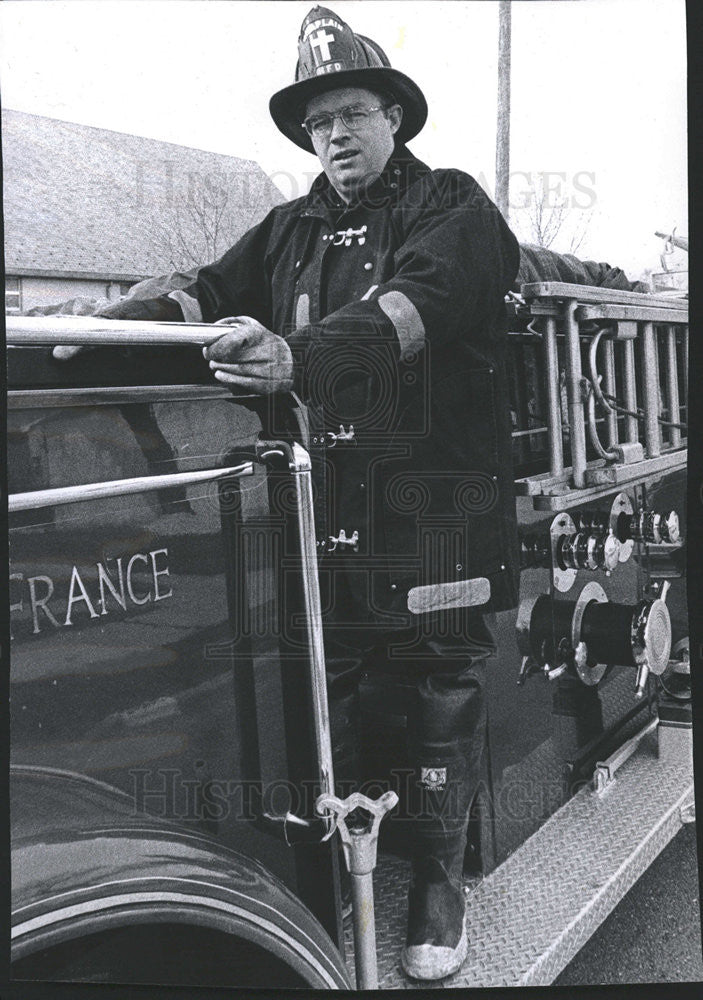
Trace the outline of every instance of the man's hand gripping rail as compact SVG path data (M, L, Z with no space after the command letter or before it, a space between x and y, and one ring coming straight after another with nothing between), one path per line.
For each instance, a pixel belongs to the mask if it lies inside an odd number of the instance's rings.
M53 346L53 358L66 362L85 349L108 346L174 346L181 345L202 346L204 356L209 363L215 379L239 391L262 395L289 391L293 385L293 361L291 352L285 340L268 330L251 317L229 317L214 324L195 324L114 319L95 317L52 316L48 317L8 317L8 340L16 346ZM222 325L234 328L223 334L216 328Z

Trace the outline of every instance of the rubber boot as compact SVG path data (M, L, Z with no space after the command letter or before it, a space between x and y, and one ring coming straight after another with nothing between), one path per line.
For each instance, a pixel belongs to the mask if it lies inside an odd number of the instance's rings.
M413 870L408 903L408 921L406 943L401 955L401 965L408 976L423 980L441 979L457 971L467 956L466 899L463 887L462 873L470 809L478 784L480 759L485 730L481 685L479 681L450 689L451 698L443 700L445 711L420 711L416 726L410 728L412 759L415 767L411 804L413 819ZM436 738L444 715L443 739ZM471 681L474 675L467 670L463 676Z

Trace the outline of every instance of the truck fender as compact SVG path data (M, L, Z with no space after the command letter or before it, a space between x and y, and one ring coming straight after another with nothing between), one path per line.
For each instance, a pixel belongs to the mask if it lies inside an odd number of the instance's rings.
M297 897L257 861L219 843L214 838L135 811L133 801L127 794L84 775L35 766L11 767L12 867L13 883L12 958L15 962L100 931L137 926L139 934L164 924L210 929L215 937L230 936L232 949L238 941L248 942L291 970L293 979L315 988L351 988L340 954L322 927ZM267 985L267 970L263 961L261 986Z

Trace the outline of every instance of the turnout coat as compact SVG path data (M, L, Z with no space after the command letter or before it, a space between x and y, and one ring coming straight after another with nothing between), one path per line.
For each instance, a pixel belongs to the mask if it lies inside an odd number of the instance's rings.
M218 261L200 269L192 284L151 301L123 302L120 315L211 322L228 316L249 315L288 341L295 359L295 389L308 407L314 483L317 542L322 576L342 570L365 620L399 625L408 621L408 593L414 609L432 610L455 602L478 601L485 610L500 610L516 604L519 573L505 361L506 333L504 298L519 268L519 246L499 212L472 177L455 169L431 170L400 145L361 202L346 206L322 173L308 195L277 207ZM443 584L429 594L412 588ZM478 578L482 584L465 588L461 582Z

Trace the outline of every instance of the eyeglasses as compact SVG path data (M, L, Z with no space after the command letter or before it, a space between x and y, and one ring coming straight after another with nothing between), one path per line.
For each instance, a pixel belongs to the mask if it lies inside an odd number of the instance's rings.
M367 125L372 112L387 110L387 106L379 106L367 108L350 106L344 108L340 111L335 113L326 113L310 116L300 126L313 138L320 138L325 137L331 133L335 119L340 118L345 126L352 131L356 131Z

